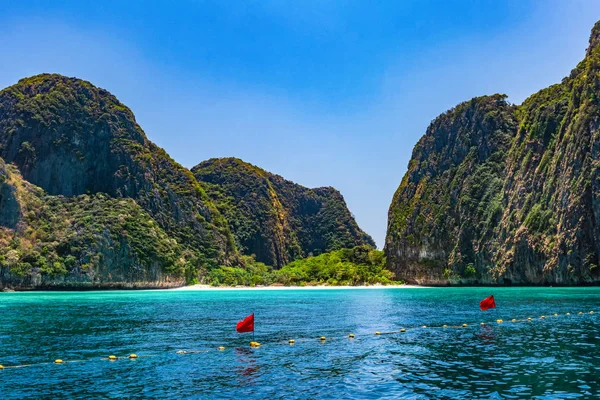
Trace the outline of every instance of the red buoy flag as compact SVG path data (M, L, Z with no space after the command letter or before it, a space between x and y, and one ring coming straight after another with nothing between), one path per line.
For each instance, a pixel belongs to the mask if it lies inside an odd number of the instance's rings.
M481 310L487 310L491 308L496 308L495 300L493 295L491 295L480 302L480 306Z
M237 332L241 333L246 332L253 332L254 330L254 313L252 313L252 314L248 316L241 321L238 322L236 328Z

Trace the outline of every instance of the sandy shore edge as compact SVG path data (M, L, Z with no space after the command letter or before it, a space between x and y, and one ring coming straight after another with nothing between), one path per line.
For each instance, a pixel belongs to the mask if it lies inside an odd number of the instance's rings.
M351 289L369 290L376 289L411 289L426 288L426 286L408 285L382 285L360 286L324 286L326 285L318 286L259 286L255 287L241 286L222 286L216 287L208 285L199 284L195 285L186 286L168 289L165 290L188 291L225 291L254 290L266 290L270 291L291 290L328 290Z

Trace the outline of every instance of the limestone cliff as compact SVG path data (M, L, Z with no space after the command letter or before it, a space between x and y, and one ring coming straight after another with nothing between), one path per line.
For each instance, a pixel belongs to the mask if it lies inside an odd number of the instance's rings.
M371 238L359 229L339 192L332 188L307 189L237 160L210 160L194 168L196 176L170 158L165 151L148 140L131 111L108 92L82 80L54 74L44 74L22 80L0 92L0 285L22 289L43 288L164 287L203 279L209 271L221 266L246 267L250 259L240 255L252 255L272 266L279 267L297 258L326 251L366 244L373 245Z
M165 151L148 140L131 111L108 92L85 81L53 74L44 74L21 80L17 84L0 91L0 156L8 163L14 163L27 181L42 188L50 195L77 196L84 194L104 193L109 197L134 199L158 224L170 236L186 249L185 258L191 275L203 268L229 263L236 253L234 243L226 221L220 214L191 173L170 158Z
M133 200L110 198L103 194L81 195L69 198L48 195L42 189L23 180L16 167L7 165L0 158L0 287L19 289L46 288L77 288L166 287L183 285L185 264L180 258L182 250L175 240L170 239L156 221Z
M386 243L387 266L394 271L399 279L426 284L466 283L471 284L585 284L600 283L599 259L600 249L600 182L599 178L600 120L600 22L593 29L585 59L560 83L536 93L519 106L509 105L501 95L481 97L464 103L435 119L415 148L408 169L390 207Z
M324 252L366 244L374 246L373 240L359 228L340 193L331 187L309 189L236 158L210 159L191 169L195 176L206 188L207 192L219 210L229 221L240 251L248 255L255 254L257 260L276 267L280 267L296 259L310 255L316 255Z

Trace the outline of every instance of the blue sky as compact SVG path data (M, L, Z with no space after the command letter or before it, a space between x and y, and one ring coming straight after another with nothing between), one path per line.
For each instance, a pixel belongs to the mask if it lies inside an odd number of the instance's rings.
M384 244L388 207L406 169L413 147L433 118L453 106L480 94L506 93L512 103L519 103L537 90L562 80L584 55L591 27L600 17L600 2L592 0L498 1L343 1L315 0L177 1L0 1L0 88L16 83L20 78L48 71L85 79L110 91L133 110L149 138L167 150L173 158L189 168L210 157L236 156L308 187L333 186L341 191L362 228L372 235L380 247Z

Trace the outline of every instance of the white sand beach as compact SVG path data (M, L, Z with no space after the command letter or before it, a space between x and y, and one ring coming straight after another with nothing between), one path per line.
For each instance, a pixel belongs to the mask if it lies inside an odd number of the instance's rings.
M217 286L219 287L201 284L194 285L186 286L169 289L166 290L200 291L229 291L233 290L237 291L242 290L270 290L268 291L277 290L328 290L351 289L369 290L376 289L412 289L427 288L427 286L407 285L381 285L359 286L331 286L327 285L311 286L257 286L253 287L245 286Z

